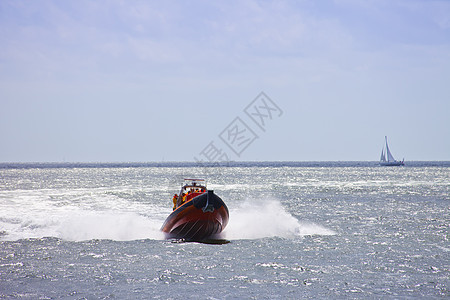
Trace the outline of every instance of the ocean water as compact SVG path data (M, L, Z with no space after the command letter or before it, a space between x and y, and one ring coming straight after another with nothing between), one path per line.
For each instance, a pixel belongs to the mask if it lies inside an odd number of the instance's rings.
M413 162L404 167L380 167L373 163L360 162L266 163L235 163L225 167L201 166L185 163L147 164L0 164L0 299L102 299L106 298L125 299L247 299L350 298L437 299L450 297L450 162ZM205 177L211 189L224 200L230 210L230 221L222 236L231 243L215 245L165 240L159 229L171 210L171 195L178 192L184 177Z

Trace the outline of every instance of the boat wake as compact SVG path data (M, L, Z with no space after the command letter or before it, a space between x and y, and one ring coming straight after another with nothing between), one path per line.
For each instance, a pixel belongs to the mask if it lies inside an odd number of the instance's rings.
M129 205L125 211L118 203L110 203L111 208L97 210L90 206L76 207L72 205L59 207L50 202L44 201L32 201L28 206L19 201L16 205L11 205L0 214L0 240L7 240L12 241L22 239L51 237L60 238L67 241L81 241L97 239L103 239L119 241L128 241L145 239L156 240L164 240L164 235L160 229L169 210L159 205ZM257 239L271 237L293 238L308 235L332 235L334 232L319 225L302 222L285 210L279 200L266 200L254 201L248 200L234 208L230 207L230 219L228 225L217 239L237 240L242 239ZM94 203L100 203L96 197ZM15 218L7 217L15 214ZM143 210L147 214L142 214Z
M60 223L56 231L56 236L65 240L75 241L79 241L97 239L106 239L118 241L127 241L144 239L161 240L165 238L159 229L161 225L161 220L155 220L138 214L133 212L111 212L99 213L100 212L91 213L85 212L81 215L71 217Z
M11 221L0 219L0 227L4 229L0 234L0 240L7 240L12 241L21 239L53 237L62 239L68 241L81 241L97 239L102 239L120 241L127 241L144 239L163 240L164 236L159 229L163 220L141 215L134 212L112 211L101 211L72 210L67 212L61 212L48 216L40 215L24 216L20 219L16 219Z
M228 226L223 232L223 236L228 239L256 239L272 237L292 238L310 235L334 235L335 233L331 230L316 224L302 222L286 211L278 200L261 200L257 202L253 200L246 200L242 205L235 209L230 211L230 220Z

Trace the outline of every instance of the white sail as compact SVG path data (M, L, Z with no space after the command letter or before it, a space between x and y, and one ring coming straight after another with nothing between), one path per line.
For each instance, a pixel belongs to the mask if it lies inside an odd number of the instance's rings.
M382 149L380 160L381 162L385 162L386 160L386 159L384 151L384 146Z
M402 166L404 165L404 161L396 161L390 151L387 140L387 136L385 136L385 144L382 149L380 160L380 165L383 166Z
M389 149L387 140L387 136L385 137L386 141L386 145L387 161L390 162L394 162L396 161L391 153Z

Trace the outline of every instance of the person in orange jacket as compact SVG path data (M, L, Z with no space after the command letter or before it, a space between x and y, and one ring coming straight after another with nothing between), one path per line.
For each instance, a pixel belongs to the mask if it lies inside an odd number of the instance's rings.
M173 210L177 209L176 208L178 196L176 193L173 197Z

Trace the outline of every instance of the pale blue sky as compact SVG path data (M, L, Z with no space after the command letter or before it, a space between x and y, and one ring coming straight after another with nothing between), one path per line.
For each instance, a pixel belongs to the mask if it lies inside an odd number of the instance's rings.
M392 152L397 159L416 160L450 160L450 1L337 0L333 1L7 1L0 1L0 162L59 162L192 161L211 142L232 160L252 161L375 160L379 158L385 135L388 135ZM237 116L259 136L237 157L218 136ZM269 121L264 132L244 114L244 109L263 90L282 111L282 115Z

